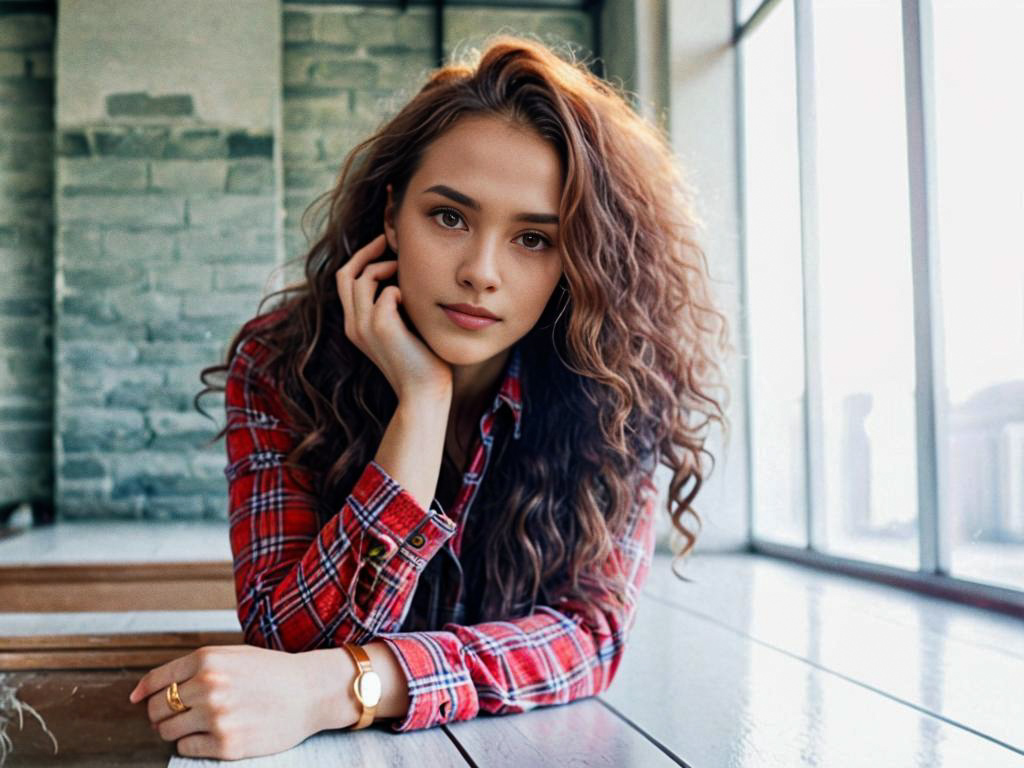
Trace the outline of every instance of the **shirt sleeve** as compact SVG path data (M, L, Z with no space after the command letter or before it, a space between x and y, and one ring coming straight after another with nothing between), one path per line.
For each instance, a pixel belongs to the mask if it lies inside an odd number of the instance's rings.
M655 539L654 515L657 497L652 471L644 479L626 525L616 539L614 552L601 566L605 576L625 575L627 587L614 609L602 611L594 601L555 594L549 602L555 605L539 605L530 616L481 623L469 626L449 623L437 631L386 633L378 637L393 650L409 681L410 706L407 714L391 723L392 731L407 731L473 718L481 712L489 714L519 713L540 706L565 703L605 691L618 670L628 635L634 623L638 598L652 561ZM581 574L580 581L592 595L600 594L601 582L591 574Z
M307 490L313 488L310 472L283 466L283 461L300 436L288 426L285 412L271 380L254 367L267 350L254 336L242 342L229 364L225 392L229 529L238 615L246 643L291 652L369 641L379 632L398 630L409 608L418 578L428 561L455 532L455 523L433 503L427 511L374 460L365 467L343 505L321 526L318 511L323 504Z

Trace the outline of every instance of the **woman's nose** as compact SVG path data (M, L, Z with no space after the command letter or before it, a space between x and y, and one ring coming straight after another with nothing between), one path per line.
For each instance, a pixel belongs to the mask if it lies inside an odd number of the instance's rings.
M499 256L501 244L490 239L483 239L469 248L459 268L458 281L478 291L491 290L497 287L500 282L499 267Z

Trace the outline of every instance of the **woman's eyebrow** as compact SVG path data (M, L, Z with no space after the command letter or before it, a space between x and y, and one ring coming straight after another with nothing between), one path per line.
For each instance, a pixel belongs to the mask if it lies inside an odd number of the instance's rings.
M436 192L476 211L480 211L480 204L472 198L446 185L438 184L425 189L422 193ZM535 213L519 213L512 218L517 221L545 224L559 224L559 218L557 214Z

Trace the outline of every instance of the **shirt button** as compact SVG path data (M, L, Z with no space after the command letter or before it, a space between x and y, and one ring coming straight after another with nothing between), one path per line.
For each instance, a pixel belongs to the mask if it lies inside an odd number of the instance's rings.
M425 536L421 533L415 533L409 540L410 545L416 548L421 548L426 542Z
M373 560L381 560L386 551L386 547L382 544L376 544L369 549L367 553L368 557Z

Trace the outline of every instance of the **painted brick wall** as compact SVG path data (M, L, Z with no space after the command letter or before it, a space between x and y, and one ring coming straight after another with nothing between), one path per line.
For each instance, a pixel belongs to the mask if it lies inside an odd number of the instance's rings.
M60 351L57 370L60 391L61 487L59 506L64 516L187 517L220 514L224 479L216 472L224 451L194 452L210 434L211 423L191 408L200 369L216 360L241 317L255 310L254 296L275 256L272 139L223 126L203 126L195 121L189 98L182 94L175 109L144 94L114 94L108 102L109 120L100 125L61 128L57 161L59 226L56 256Z
M266 281L280 260L279 172L274 170L279 106L280 5L274 0L243 0L243 16L225 15L203 0L175 0L183 15L170 18L159 0L92 0L88 3L61 3L58 15L62 50L57 52L58 106L55 169L56 442L54 459L58 512L64 518L198 519L227 516L224 444L203 447L223 423L222 399L210 396L203 402L216 424L193 409L201 368L219 361L239 324L255 312Z
M53 487L52 437L53 365L52 346L53 226L52 196L53 176L53 69L54 19L47 11L7 13L0 10L0 265L0 424L0 507L26 500L52 501Z
M62 518L227 519L224 443L202 446L223 425L223 399L209 395L202 401L216 425L192 408L201 369L221 360L231 337L269 291L298 278L306 246L298 221L315 196L333 186L346 152L412 95L433 63L433 10L418 5L405 10L348 4L302 5L266 0L245 0L245 17L220 18L204 0L179 0L188 10L171 20L158 0L94 0L58 3L63 51L54 57L55 21L43 14L0 18L0 244L5 276L0 288L0 502L37 496L53 499ZM457 52L495 31L533 34L549 43L567 42L586 55L593 37L589 16L581 12L459 8L446 11L444 49ZM114 15L136 33L128 36L102 21Z

